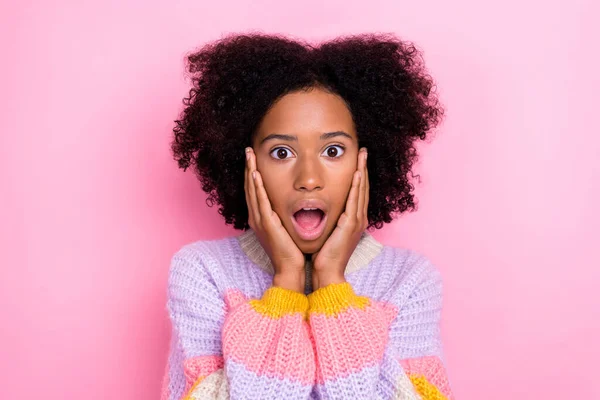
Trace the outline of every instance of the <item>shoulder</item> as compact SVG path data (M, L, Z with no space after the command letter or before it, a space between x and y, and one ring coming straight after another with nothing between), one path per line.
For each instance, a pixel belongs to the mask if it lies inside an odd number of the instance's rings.
M235 251L236 237L225 237L227 238L208 240L199 240L182 245L173 255L172 260L185 260L197 263L212 263L217 262Z
M437 282L441 282L442 278L440 272L434 263L426 256L424 254L414 250L404 248L390 247L392 252L395 254L396 270L398 273L398 278L402 280L407 280L415 286L420 286L425 283Z
M171 257L170 264L168 282L168 289L170 295L174 294L183 290L204 289L209 285L216 286L220 280L225 278L223 266L227 259L234 256L235 252L235 237L229 237L227 238L212 240L200 240L182 245Z
M384 287L380 295L382 299L386 299L396 304L402 304L412 298L424 295L428 297L439 297L441 301L443 287L442 280L442 275L434 263L425 255L417 251L405 248L384 245L380 255L377 259L379 269L378 274L383 276L378 280L385 282Z
M232 236L222 239L196 241L183 245L172 257L170 266L168 286L169 294L178 291L184 295L190 296L200 291L205 295L218 296L223 297L230 290L238 290L250 297L259 297L269 287L273 277L255 265L243 249L238 236Z

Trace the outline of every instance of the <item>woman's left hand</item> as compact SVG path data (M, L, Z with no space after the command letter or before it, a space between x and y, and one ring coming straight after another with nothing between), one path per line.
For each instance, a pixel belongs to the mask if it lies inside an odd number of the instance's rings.
M345 209L332 233L320 250L312 255L313 267L313 290L334 283L345 283L344 273L348 262L368 224L368 218L369 184L367 166L367 149L362 147L358 157L358 169L354 173L352 184L346 203Z

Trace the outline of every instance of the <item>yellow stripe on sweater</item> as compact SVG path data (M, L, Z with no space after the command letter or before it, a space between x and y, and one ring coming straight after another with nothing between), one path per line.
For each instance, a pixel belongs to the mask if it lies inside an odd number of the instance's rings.
M259 313L270 318L277 319L284 317L286 315L298 313L302 315L305 319L309 305L307 296L298 292L274 286L265 291L262 298L259 300L251 300L249 303L254 310Z
M308 295L309 307L309 313L317 313L324 314L328 316L334 316L344 312L347 308L352 307L364 310L370 303L370 299L362 296L357 296L354 292L352 286L347 282L342 283L331 284L321 288Z
M206 377L207 376L199 376L196 380L196 381L190 389L183 399L184 400L193 400L192 395L192 394L194 391L202 382Z
M426 377L422 375L410 375L409 377L419 395L421 396L423 400L447 400L447 397L439 391L439 389L428 381Z

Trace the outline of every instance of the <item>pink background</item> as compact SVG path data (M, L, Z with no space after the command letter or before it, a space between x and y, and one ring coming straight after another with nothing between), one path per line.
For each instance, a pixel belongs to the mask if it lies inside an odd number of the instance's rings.
M373 234L384 243L411 247L428 255L439 267L445 279L445 304L442 327L450 379L458 399L600 398L597 373L600 354L599 236L600 224L600 142L597 118L600 61L598 55L598 8L592 0L482 2L478 0L432 1L306 1L213 2L189 1L105 1L3 2L0 11L1 78L0 159L1 186L0 227L1 258L0 399L119 399L134 398L157 399L166 359L169 324L164 306L169 258L185 242L236 235L204 201L205 197L192 173L179 171L169 152L171 129L187 90L183 65L184 53L225 33L256 29L318 40L342 34L369 31L394 32L419 44L438 85L449 115L434 141L422 148L420 209Z

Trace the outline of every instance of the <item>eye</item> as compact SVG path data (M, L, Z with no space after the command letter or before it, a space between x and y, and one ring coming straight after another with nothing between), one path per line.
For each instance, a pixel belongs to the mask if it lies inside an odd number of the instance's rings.
M329 157L333 158L337 158L341 156L344 152L345 151L343 146L337 145L331 145L326 148L323 154L324 154Z
M272 157L278 160L282 160L286 159L288 155L292 155L292 152L288 149L283 147L280 147L273 149L270 154Z

